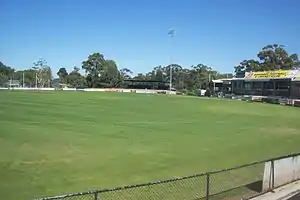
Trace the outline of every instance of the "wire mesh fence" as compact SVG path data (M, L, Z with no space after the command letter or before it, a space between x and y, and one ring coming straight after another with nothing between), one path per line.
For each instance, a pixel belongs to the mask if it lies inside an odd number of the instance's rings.
M37 200L51 200L55 199L76 200L162 200L160 199L169 200L181 199L184 200L215 200L219 199L232 200L238 200L259 194L263 192L262 188L266 162L271 162L271 168L269 176L271 181L269 188L274 188L274 161L291 156L299 156L300 154L296 154L283 157L271 159L223 170L199 174L172 179L155 182L151 182L143 184L126 186L117 188L107 189L67 195L43 198Z
M234 199L235 196L239 199L242 197L250 196L262 192L262 181L264 173L264 163L256 163L251 165L239 168L236 168L215 173L211 173L210 188L210 193L211 199L222 199L226 198L231 197L230 199Z
M196 198L200 198L204 197L206 193L205 188L206 181L204 176L196 176L194 177L190 177L182 179L155 184L146 185L141 187L130 188L125 190L121 190L103 193L101 195L101 199L109 200L118 199L130 200L163 199L167 200L176 199L189 199L191 196Z

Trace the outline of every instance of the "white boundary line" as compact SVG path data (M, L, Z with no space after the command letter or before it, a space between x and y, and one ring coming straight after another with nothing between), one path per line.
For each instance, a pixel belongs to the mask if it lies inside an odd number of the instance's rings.
M123 124L155 124L159 125L160 124L190 124L199 123L199 121L105 121L104 124L116 124L114 125ZM43 122L35 121L29 121L24 123L27 125L45 124L62 124L73 125L73 123L72 122L68 122L54 121ZM91 121L86 121L81 124L86 124L91 125L98 124L100 123ZM0 123L12 122L10 121L8 121L2 120L1 119Z
M125 121L121 122L113 122L113 124L188 124L197 123L197 121Z

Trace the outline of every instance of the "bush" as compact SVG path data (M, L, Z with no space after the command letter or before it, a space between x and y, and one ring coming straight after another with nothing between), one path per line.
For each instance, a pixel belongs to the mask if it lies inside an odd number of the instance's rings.
M279 104L279 99L271 98L265 98L263 101L263 102L273 104Z
M196 93L193 91L187 91L186 95L192 96L196 96Z
M206 90L205 94L204 95L204 96L211 97L211 93L210 90Z

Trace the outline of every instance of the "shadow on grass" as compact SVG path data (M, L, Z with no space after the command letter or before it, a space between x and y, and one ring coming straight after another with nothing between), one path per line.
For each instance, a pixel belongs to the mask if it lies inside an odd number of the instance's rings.
M262 192L262 180L258 181L251 183L245 186L247 187L247 188L255 192L260 193Z
M299 200L300 198L300 193L288 199L289 200Z
M209 200L239 200L243 197L249 197L255 194L258 194L262 192L262 180L254 182L252 182L252 183L237 187L224 191L210 195ZM205 200L206 198L204 197L202 198L198 198L194 200Z

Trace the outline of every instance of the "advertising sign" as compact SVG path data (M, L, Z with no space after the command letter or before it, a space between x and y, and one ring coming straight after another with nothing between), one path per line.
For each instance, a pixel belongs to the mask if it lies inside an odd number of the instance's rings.
M294 78L298 72L298 70L280 70L276 71L269 71L253 72L249 72L245 74L245 78L248 79L272 79L289 78Z

